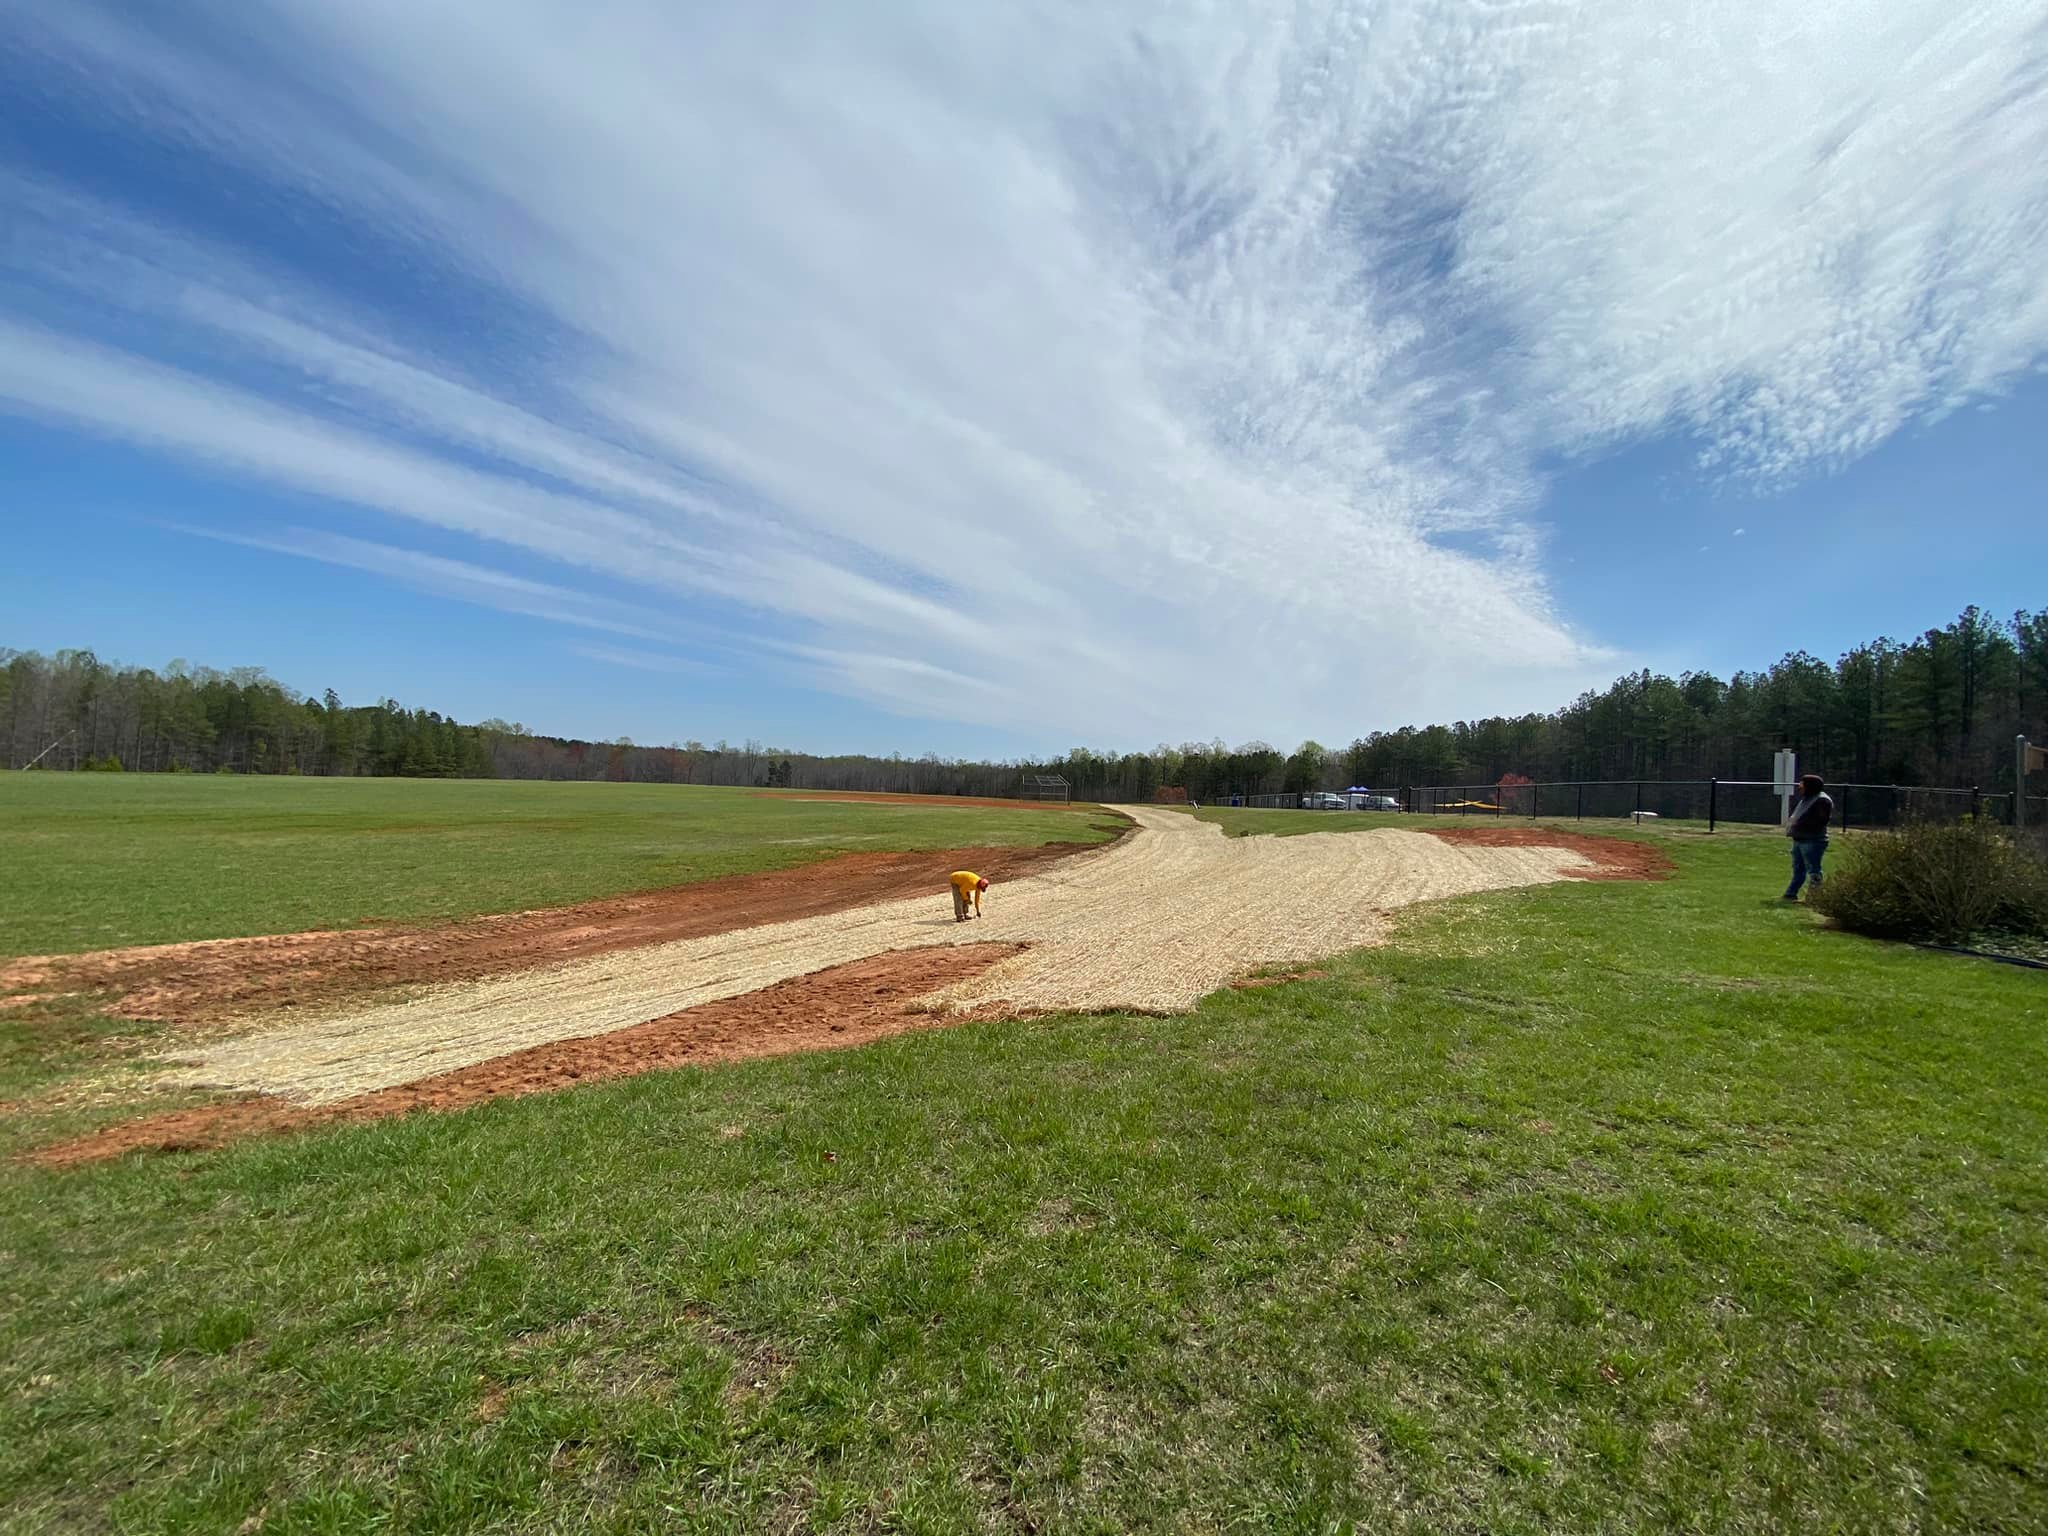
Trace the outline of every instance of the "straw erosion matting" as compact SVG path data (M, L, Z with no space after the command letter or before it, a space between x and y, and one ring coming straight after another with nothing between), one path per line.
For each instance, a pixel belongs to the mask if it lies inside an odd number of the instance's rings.
M953 944L998 942L1029 947L971 977L933 992L923 1005L942 1012L1181 1011L1232 979L1258 967L1310 961L1376 941L1391 910L1419 901L1551 881L1590 870L1585 854L1556 848L1467 846L1404 830L1238 839L1183 813L1138 808L1138 830L1108 850L1079 856L991 891L985 920L956 925L943 893L620 952L488 980L431 987L403 1000L251 1020L249 1033L190 1046L165 1072L172 1084L272 1094L302 1104L327 1103L446 1072L553 1041L602 1035L884 952Z

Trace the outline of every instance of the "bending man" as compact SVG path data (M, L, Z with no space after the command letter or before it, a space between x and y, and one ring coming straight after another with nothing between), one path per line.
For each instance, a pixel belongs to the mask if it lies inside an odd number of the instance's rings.
M972 916L978 918L981 914L980 905L981 893L987 889L989 884L987 879L969 871L957 871L949 876L949 883L952 889L956 922L965 922Z

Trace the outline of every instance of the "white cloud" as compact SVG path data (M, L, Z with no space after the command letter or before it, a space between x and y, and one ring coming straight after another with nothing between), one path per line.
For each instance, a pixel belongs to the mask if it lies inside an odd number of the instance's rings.
M374 573L415 590L552 622L651 640L674 638L674 627L658 613L464 561L317 530L286 528L262 537L170 523L174 530L219 542Z
M1292 737L1554 702L1612 664L1556 611L1544 581L1543 465L1671 430L1696 436L1709 469L1769 482L1843 463L1907 424L1998 388L2048 353L2048 289L2036 253L2048 235L2048 36L2035 5L1895 0L1800 8L1737 0L1683 20L1637 4L1123 6L587 7L571 27L543 0L421 7L385 0L190 11L176 37L82 1L0 9L25 109L162 143L237 190L236 218L104 204L37 164L12 168L0 276L0 317L0 406L637 586L649 611L714 605L801 679L901 711L1121 742L1214 733ZM442 572L448 595L530 603L659 634L661 626Z
M616 666L643 671L684 674L707 675L719 670L698 660L668 653L651 652L634 648L603 645L573 644L567 648L574 655Z

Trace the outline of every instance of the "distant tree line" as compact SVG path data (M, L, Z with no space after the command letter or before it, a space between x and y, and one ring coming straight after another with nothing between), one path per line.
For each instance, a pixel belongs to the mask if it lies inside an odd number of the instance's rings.
M317 699L288 689L258 668L221 672L175 662L161 671L104 664L90 651L0 651L0 734L9 766L52 769L589 780L979 795L1014 794L1024 773L1064 775L1078 800L1147 801L1162 787L1183 786L1193 799L1334 788L1568 780L1762 778L1779 746L1838 781L1907 784L2005 784L2015 732L2048 741L2048 609L1997 621L1972 606L1953 623L1904 642L1884 638L1854 648L1831 665L1799 651L1761 672L1630 674L1553 712L1368 732L1340 749L1306 741L1289 754L1258 740L1232 747L1221 740L1118 754L1077 748L1053 760L1008 763L854 755L823 757L760 745L687 741L658 746L555 737L497 719L468 725L387 699L370 706L345 706L331 689Z

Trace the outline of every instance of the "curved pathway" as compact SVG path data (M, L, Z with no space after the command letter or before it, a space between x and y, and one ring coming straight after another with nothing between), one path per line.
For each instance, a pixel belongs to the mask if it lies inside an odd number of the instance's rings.
M1585 856L1556 847L1471 847L1397 829L1233 839L1187 813L1136 808L1137 830L1117 844L990 890L980 922L954 923L948 893L647 946L491 979L434 986L405 998L252 1018L250 1033L189 1047L172 1060L165 1076L177 1084L265 1092L303 1103L326 1103L467 1066L546 1042L604 1034L890 950L990 941L1027 944L1029 949L931 997L928 1007L965 1011L1178 1011L1256 967L1313 961L1378 940L1391 910L1419 901L1551 881L1588 868Z

